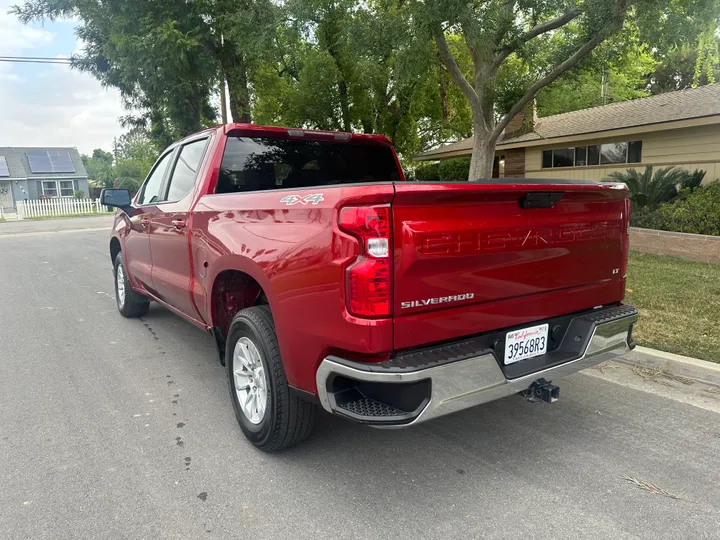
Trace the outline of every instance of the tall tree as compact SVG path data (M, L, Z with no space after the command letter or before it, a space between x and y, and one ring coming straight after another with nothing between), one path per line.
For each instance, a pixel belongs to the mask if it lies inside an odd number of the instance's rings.
M91 73L103 84L118 89L126 107L136 113L124 119L129 125L151 125L155 138L165 143L183 135L196 131L214 119L215 113L208 104L217 68L213 54L213 36L206 16L199 3L174 0L151 2L140 0L28 0L21 6L15 6L14 10L23 22L76 16L81 20L76 33L85 42L85 49L73 58L72 67Z
M121 137L116 146L116 155L98 148L94 150L92 156L83 155L82 158L88 172L89 180L104 187L122 187L130 189L133 193L137 191L156 160L158 149L146 132L136 130Z
M647 76L648 88L653 94L684 89L699 85L711 83L720 73L720 61L718 57L718 29L720 25L720 9L717 0L672 0L668 2L657 2L649 5L638 13L638 25L657 63L656 69Z
M161 2L138 0L28 0L12 9L24 22L72 17L80 19L77 35L85 41L85 49L73 58L72 67L91 73L104 84L118 89L128 110L133 112L123 120L130 127L149 127L154 138L162 145L216 121L216 112L210 104L210 97L216 90L219 82L227 81L230 97L230 110L235 121L249 122L251 118L250 70L266 45L268 33L274 28L270 0L168 0Z
M254 112L257 121L263 123L294 125L316 128L386 134L401 154L407 157L434 144L465 134L469 130L456 127L460 123L468 124L467 115L457 114L456 107L468 108L456 98L461 95L442 70L432 41L411 28L409 6L396 0L371 0L361 3L351 0L291 0L284 4L275 36L273 61L262 64L255 73L254 88L255 93ZM444 89L442 98L439 92L439 78Z
M412 4L418 21L434 39L443 62L468 101L472 112L474 141L469 178L490 177L496 142L512 118L528 106L541 90L576 65L606 39L621 29L628 12L630 0L588 0L584 2L564 1L533 1L518 3L499 0L480 2L468 2L464 0L445 0L431 3L414 0ZM499 71L514 55L523 58L540 57L545 43L563 39L565 43L563 54L555 58L549 58L541 71L504 114L496 116ZM472 60L472 72L469 77L460 67L448 44L448 35L458 35L462 37ZM569 27L573 32L565 32Z
M260 65L271 57L271 52L274 42L274 36L282 8L269 0L195 0L208 21L213 39L212 53L217 59L220 83L227 82L229 97L229 109L234 121L247 123L252 121L252 84L254 73Z
M647 76L654 71L657 63L650 48L640 40L637 27L631 24L626 24L626 28L600 45L572 70L540 91L536 99L538 116L546 116L648 96Z

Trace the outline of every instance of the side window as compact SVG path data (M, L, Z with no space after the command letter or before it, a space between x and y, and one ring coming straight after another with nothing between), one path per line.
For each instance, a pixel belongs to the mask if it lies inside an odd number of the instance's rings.
M198 171L208 143L208 139L203 139L184 145L181 150L178 159L171 177L170 182L167 200L171 202L178 201L187 195L193 187L196 181Z
M165 173L169 165L173 152L168 152L157 164L146 181L138 198L138 204L145 205L160 202L161 198L160 193Z

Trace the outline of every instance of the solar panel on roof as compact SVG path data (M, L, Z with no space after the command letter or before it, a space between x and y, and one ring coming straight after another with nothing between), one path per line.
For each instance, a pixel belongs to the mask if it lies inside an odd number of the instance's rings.
M0 156L0 177L10 177L9 170L6 159L4 156Z
M30 167L32 173L73 173L77 172L67 151L57 150L28 150L26 153Z
M31 171L33 173L50 173L54 172L52 166L47 150L28 150L26 153Z
M53 168L53 172L62 173L74 173L76 170L73 164L69 153L65 151L47 151Z

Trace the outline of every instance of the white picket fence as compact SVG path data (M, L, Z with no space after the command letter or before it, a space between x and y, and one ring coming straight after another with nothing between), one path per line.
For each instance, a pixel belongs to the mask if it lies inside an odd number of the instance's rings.
M96 214L110 211L109 207L100 204L100 199L53 198L55 199L17 201L17 211L18 219L45 217L57 217L81 214Z

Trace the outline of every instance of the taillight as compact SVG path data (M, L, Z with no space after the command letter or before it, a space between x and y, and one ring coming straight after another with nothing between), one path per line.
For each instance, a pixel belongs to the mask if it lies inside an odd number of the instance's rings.
M347 268L346 285L347 309L353 315L360 317L386 317L391 315L391 247L390 242L391 230L389 205L346 207L339 212L339 228L359 239L358 258Z
M631 214L631 202L629 198L625 198L625 219L624 223L625 227L623 235L623 256L621 272L622 277L625 278L627 274L628 269L629 251L629 229Z

